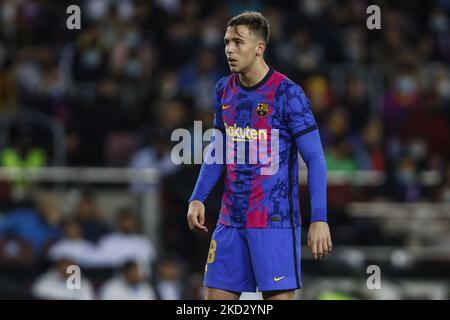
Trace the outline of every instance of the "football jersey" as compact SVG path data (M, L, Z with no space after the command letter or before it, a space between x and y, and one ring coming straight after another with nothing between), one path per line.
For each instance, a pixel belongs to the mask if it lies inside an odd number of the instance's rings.
M246 87L241 84L237 72L220 79L214 90L214 127L225 134L228 145L234 144L234 152L230 158L234 160L225 163L226 168L223 193L218 223L236 227L257 228L291 228L301 225L299 205L298 171L298 154L295 139L318 128L309 102L300 86L279 72L270 69L262 81L252 87ZM239 153L237 144L244 145L243 151ZM257 156L256 163L251 155L256 151Z

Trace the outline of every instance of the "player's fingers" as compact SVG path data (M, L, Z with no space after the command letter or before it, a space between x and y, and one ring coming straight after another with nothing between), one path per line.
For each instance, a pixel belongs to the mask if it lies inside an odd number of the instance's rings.
M310 237L308 236L307 240L307 244L308 248L312 251L312 243Z
M332 244L331 237L328 237L327 239L328 249L329 254L332 250L333 245Z
M194 229L198 231L205 232L207 232L207 228L203 226L196 221L193 224Z
M189 227L191 231L200 231L207 232L207 228L199 224L197 220L197 216L193 213L189 213L191 214L188 214L188 221Z
M321 259L323 257L323 253L322 242L321 240L318 240L316 245L317 249L317 253L318 259Z
M196 231L204 232L207 233L208 231L208 229L204 226L200 224L198 220L198 216L194 217L193 218L191 221L193 228Z
M314 261L315 259L316 261L318 257L317 248L317 242L313 241L311 241L311 249Z
M325 259L327 256L329 252L328 248L328 244L326 240L325 238L321 243L322 243L323 257L321 257Z
M199 213L198 220L201 225L204 225L205 221L205 217L203 213Z
M188 227L189 225L190 230L193 230L193 228L191 220L192 219L190 214L188 214L187 217Z
M204 226L199 225L197 228L198 231L202 233L208 233L208 229Z

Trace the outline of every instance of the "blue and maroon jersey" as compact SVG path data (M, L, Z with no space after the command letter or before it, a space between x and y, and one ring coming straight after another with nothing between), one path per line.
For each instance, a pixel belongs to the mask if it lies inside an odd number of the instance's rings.
M251 139L267 140L267 155L272 155L271 145L272 130L277 129L279 138L278 148L279 156L278 171L271 175L261 175L261 170L274 164L259 161L240 164L235 161L226 164L226 173L220 213L218 222L230 226L252 228L291 228L301 225L301 221L299 209L298 166L298 154L295 142L296 138L317 128L316 122L311 110L310 104L301 87L277 71L271 69L262 81L253 87L246 87L240 84L238 74L234 73L221 79L217 84L214 93L214 127L224 132L231 142L245 141L246 147L246 160L248 160Z

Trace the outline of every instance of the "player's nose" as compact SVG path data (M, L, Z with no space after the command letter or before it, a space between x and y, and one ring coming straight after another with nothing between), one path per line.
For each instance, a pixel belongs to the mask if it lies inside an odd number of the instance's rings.
M233 54L233 49L231 44L229 44L228 46L227 44L225 51L228 57L232 54Z

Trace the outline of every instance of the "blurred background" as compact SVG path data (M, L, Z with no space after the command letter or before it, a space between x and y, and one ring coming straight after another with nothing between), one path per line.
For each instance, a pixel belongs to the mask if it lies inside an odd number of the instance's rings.
M417 1L301 0L297 1L103 0L70 1L28 0L4 0L0 2L0 298L113 299L202 299L202 279L210 238L191 233L186 224L187 202L197 178L200 165L174 165L170 160L172 131L177 128L193 129L193 120L202 120L204 131L212 126L212 91L217 80L229 73L223 47L224 24L233 16L245 10L260 10L271 22L271 38L265 58L271 66L301 85L311 101L326 154L328 170L328 204L334 251L325 262L313 262L305 245L302 249L303 288L297 292L298 299L450 299L450 0ZM300 166L303 245L309 225L309 200L304 163ZM221 195L220 182L206 202L209 231L215 226ZM82 290L67 290L65 268L73 263L82 267ZM373 3L381 7L381 30L366 29L366 8ZM81 9L81 30L66 29L66 7L76 3ZM366 285L370 264L381 268L381 290L369 290Z

